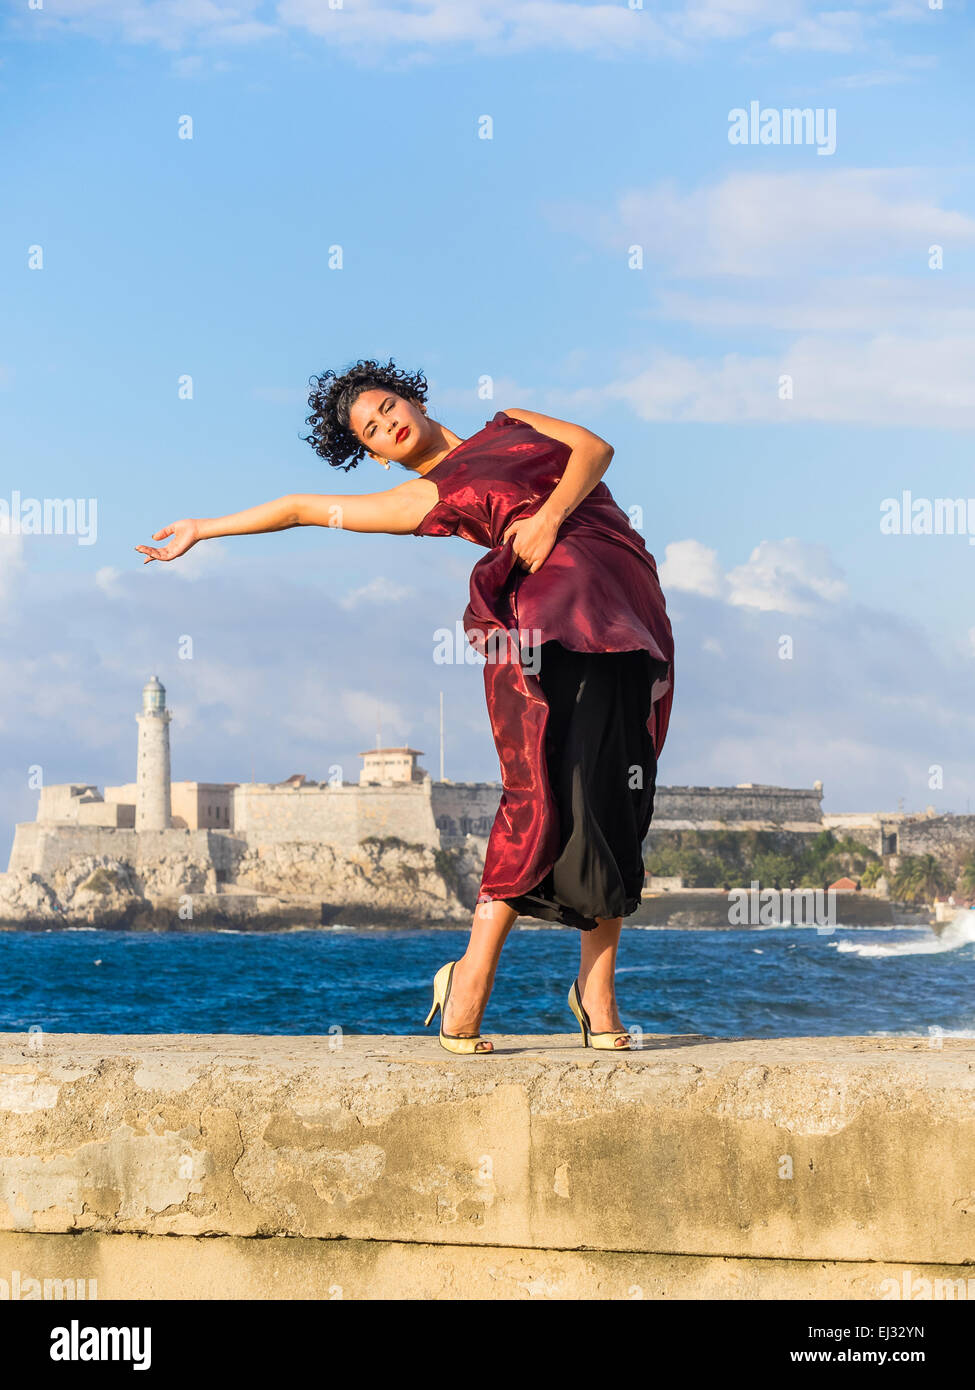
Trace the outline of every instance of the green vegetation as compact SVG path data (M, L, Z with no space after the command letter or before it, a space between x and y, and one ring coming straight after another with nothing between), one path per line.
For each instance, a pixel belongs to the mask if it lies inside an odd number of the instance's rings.
M882 862L876 860L868 863L865 868L861 876L862 888L871 888L875 887L880 878L883 876L884 870Z
M891 881L890 889L893 899L907 903L930 902L937 898L945 898L954 886L954 875L931 854L920 856L905 856Z
M120 880L118 873L103 867L98 867L79 887L80 889L105 894L110 892L119 886Z
M681 877L687 888L747 888L755 881L763 888L820 888L846 875L868 890L887 872L892 899L907 904L930 903L955 891L966 899L975 898L975 851L961 862L947 863L932 854L901 857L897 872L886 871L881 857L855 840L825 830L814 837L781 831L675 831L653 836L644 858L649 875Z
M791 882L798 887L820 888L844 875L863 881L869 869L874 883L884 869L879 856L858 842L826 830L813 838L774 831L671 831L664 843L655 843L644 858L649 875L680 876L687 887L749 887L753 881L764 887L788 888Z

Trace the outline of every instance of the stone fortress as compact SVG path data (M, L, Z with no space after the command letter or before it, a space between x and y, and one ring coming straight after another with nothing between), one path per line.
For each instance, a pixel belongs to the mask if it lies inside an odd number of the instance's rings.
M0 921L124 918L149 911L148 925L166 924L174 915L186 925L263 918L315 924L366 920L370 915L406 921L467 921L477 894L486 841L499 805L501 783L436 780L418 763L422 749L380 747L364 751L358 782L314 781L299 773L279 783L208 783L171 780L170 723L164 688L155 675L144 686L138 722L137 781L119 786L65 783L42 788L35 822L17 825L7 875L0 875ZM831 828L884 855L916 853L975 838L975 817L869 813L823 815L821 781L808 790L748 784L725 788L658 787L649 841L677 830L772 830L807 836Z

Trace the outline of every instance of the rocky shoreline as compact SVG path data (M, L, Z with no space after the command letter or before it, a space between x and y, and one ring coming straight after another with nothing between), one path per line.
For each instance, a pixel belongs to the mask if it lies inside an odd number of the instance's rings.
M477 854L469 851L432 851L420 846L396 848L376 842L365 855L335 863L317 892L282 892L278 873L287 856L276 846L277 868L241 882L189 888L184 891L146 891L132 865L120 860L81 858L49 881L30 871L0 875L0 930L44 931L90 927L110 930L156 932L236 931L277 932L338 929L464 929L469 926L476 901L481 866ZM690 930L760 930L776 923L743 924L729 919L729 895L717 889L686 890L648 894L626 922L631 927ZM840 927L938 927L929 911L864 894L837 893L836 925ZM813 923L784 920L781 925L824 930ZM540 929L562 929L558 924L522 919Z
M248 853L238 862L232 882L217 882L215 872L200 872L197 865L173 860L164 874L155 865L151 873L127 859L105 855L77 855L47 877L26 869L0 875L0 929L46 930L84 926L139 931L258 930L269 931L333 927L337 925L403 927L468 925L476 902L483 860L476 846L450 850L437 850L392 839L363 841L355 854L342 854L325 845L277 844Z

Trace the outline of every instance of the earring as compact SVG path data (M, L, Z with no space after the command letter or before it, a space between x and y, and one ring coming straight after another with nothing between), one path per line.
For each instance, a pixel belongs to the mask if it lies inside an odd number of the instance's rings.
M390 465L389 461L384 459L380 459L382 466L389 471Z

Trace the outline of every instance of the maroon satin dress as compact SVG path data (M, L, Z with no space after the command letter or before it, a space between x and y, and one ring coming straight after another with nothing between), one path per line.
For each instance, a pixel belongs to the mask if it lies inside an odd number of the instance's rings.
M571 452L570 447L499 411L482 429L458 445L424 476L436 483L439 499L412 534L419 536L460 535L489 551L475 565L470 578L470 601L462 619L469 643L482 655L487 706L501 767L502 795L487 847L479 901L516 898L533 891L545 878L560 854L560 808L556 801L545 752L549 705L538 675L531 673L539 643L557 642L571 653L645 652L652 685L642 709L650 708L646 726L656 757L664 745L673 696L673 637L652 554L601 480L561 524L553 549L534 575L521 568L510 541L502 544L501 537L511 522L532 515L558 484ZM596 926L595 920L578 919L575 925Z

